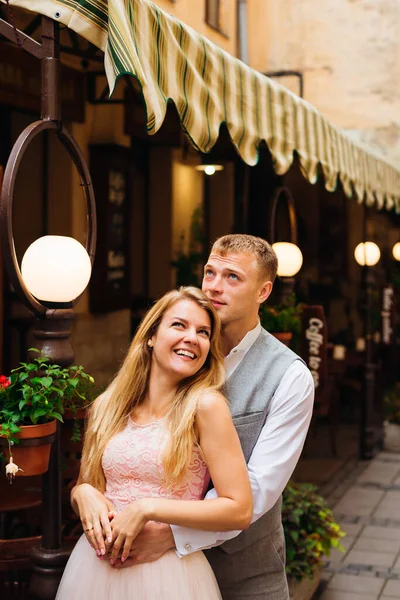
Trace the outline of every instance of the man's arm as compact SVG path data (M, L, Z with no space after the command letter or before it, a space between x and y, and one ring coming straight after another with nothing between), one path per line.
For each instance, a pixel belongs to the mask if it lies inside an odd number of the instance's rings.
M274 506L291 476L299 458L304 444L311 418L314 396L314 385L310 371L301 361L295 361L285 374L274 395L266 421L248 463L248 469L253 495L253 513L252 522L257 520ZM220 532L211 532L199 531L181 527L171 526L177 552L181 556L200 550L216 546L239 535L240 531ZM216 491L213 489L208 492L206 499L216 498Z

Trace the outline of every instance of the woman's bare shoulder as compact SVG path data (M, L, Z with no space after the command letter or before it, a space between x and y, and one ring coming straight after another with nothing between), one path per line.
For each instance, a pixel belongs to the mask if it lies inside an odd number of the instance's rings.
M199 399L197 406L197 411L199 415L205 415L212 412L216 411L221 411L226 412L227 408L229 411L227 400L223 394L218 391L214 390L208 390L203 393Z

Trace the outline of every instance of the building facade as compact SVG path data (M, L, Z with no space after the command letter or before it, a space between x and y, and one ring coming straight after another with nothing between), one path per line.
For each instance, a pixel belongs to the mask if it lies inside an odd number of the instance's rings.
M100 151L108 157L107 169L115 175L114 157L121 156L126 163L123 218L111 210L106 197L98 214L104 237L123 236L124 249L116 264L112 248L102 248L97 259L105 278L92 285L76 307L77 315L73 342L77 362L94 375L100 386L105 385L121 363L136 323L146 306L180 281L175 262L202 248L205 226L208 241L227 232L242 231L267 236L268 203L277 186L286 184L294 195L299 223L299 236L305 260L298 280L300 297L326 303L333 335L340 336L352 320L356 336L360 329L356 296L361 274L352 257L353 248L362 238L363 208L345 197L340 189L330 195L320 183L312 186L303 178L296 163L283 178L275 176L267 151L257 167L244 167L227 141L221 139L211 157L194 151L183 134L172 106L161 130L154 136L146 136L143 106L137 93L131 103L127 98L128 83L121 79L110 103L102 91L107 83L100 64L82 60L64 51L61 61L81 77L88 95L80 98L78 91L82 86L66 85L65 118L94 173L101 170L95 158ZM375 143L395 160L399 150L398 98L394 94L395 71L399 64L396 0L361 2L345 0L320 4L313 0L252 0L246 3L233 0L160 0L156 3L231 54L246 59L249 65L261 72L273 74L275 79L298 94L302 81L304 98L317 106L336 125L349 131L357 139ZM78 174L56 139L50 136L35 141L21 168L15 200L15 237L19 260L30 243L45 233L70 235L83 242L85 234L85 215ZM27 84L35 59L26 64L11 58L16 49L3 40L0 61L0 99L1 117L0 162L3 166L14 141L26 125L39 117L35 78L28 95ZM27 318L8 286L3 272L3 368L12 368L29 345ZM388 216L384 212L369 221L370 233L389 246L388 229L393 239L397 234ZM195 168L211 160L224 168L210 178ZM32 14L14 8L16 25L24 29L32 20ZM115 302L103 302L120 275L123 289ZM61 32L64 48L72 48L66 31ZM206 206L207 217L199 232L198 221ZM98 182L99 202L103 189ZM333 43L340 36L344 44ZM77 104L79 111L67 110ZM108 226L114 218L116 227Z

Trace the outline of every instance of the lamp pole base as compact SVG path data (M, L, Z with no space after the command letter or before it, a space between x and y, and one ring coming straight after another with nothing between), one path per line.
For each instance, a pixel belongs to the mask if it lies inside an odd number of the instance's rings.
M66 564L70 554L70 548L58 548L54 550L48 550L41 546L33 548L31 555L34 566L30 582L30 593L36 598L43 600L54 600Z
M48 470L43 476L42 499L42 537L41 546L33 549L31 556L33 567L33 572L30 584L30 589L35 598L42 600L54 600L63 571L69 555L69 551L62 547L62 516L61 512L62 486L62 463L61 452L60 423L57 423L56 438L52 445ZM49 357L52 363L67 367L73 362L74 356L70 341L71 328L74 317L74 310L64 309L57 310L49 309L43 319L37 319L33 333L37 349Z

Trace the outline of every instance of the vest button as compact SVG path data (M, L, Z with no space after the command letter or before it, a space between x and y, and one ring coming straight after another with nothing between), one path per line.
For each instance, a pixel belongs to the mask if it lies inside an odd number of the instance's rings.
M185 544L185 549L188 551L192 550L191 549L191 545L189 544Z

